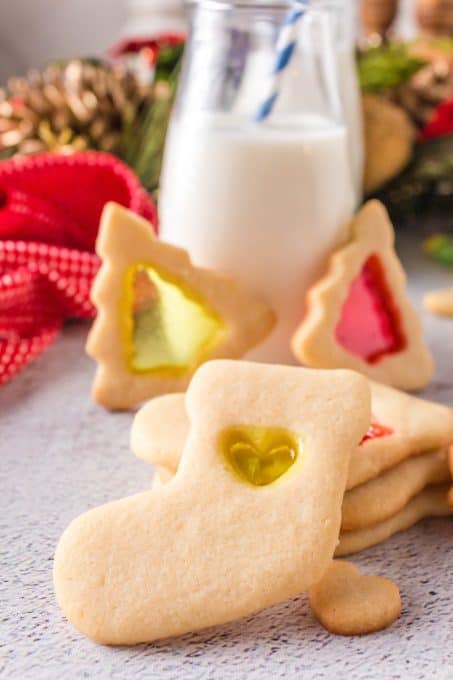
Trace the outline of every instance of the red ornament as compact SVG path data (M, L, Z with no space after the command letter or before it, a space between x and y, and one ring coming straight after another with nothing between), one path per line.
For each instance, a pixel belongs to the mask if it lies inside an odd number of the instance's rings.
M108 53L111 58L119 58L131 54L135 54L144 49L151 49L158 53L161 49L181 44L185 42L185 35L181 33L168 33L152 37L148 36L143 36L124 39L115 44L109 49Z
M425 141L438 137L453 134L453 99L449 99L449 100L442 102L435 111L432 118L422 130L420 134L420 140Z
M108 51L108 55L113 61L141 57L143 57L149 68L156 66L160 55L163 50L183 44L187 37L181 33L167 33L151 37L147 36L128 38L124 39L113 45Z
M387 284L383 268L377 256L372 254L366 261L358 277L352 282L347 300L343 306L341 318L336 330L336 339L346 350L358 356L370 364L377 363L382 357L402 350L406 345L406 340L401 327L400 315L393 301L392 295Z
M99 267L99 260L93 251L100 217L104 204L112 199L157 224L157 213L154 205L130 169L110 155L96 152L88 152L67 156L48 154L16 159L0 163L0 384L5 383L53 342L66 318L92 318L95 312L89 298L92 281Z

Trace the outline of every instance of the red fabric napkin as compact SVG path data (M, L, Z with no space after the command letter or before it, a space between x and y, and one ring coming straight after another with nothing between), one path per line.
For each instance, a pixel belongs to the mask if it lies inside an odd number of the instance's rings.
M89 299L89 292L100 263L93 251L101 213L106 202L115 201L148 219L157 227L157 214L155 206L132 171L117 159L107 154L96 152L85 152L68 156L49 154L15 159L0 163L0 384L5 383L43 352L55 339L64 321L69 318L92 319L95 311Z

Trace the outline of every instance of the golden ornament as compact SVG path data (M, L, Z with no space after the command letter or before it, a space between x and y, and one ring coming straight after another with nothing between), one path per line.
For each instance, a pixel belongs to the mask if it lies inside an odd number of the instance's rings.
M423 32L431 35L442 36L448 36L453 37L453 0L417 0L416 13L419 25Z
M373 44L379 44L387 34L395 18L398 7L398 0L361 0L361 19L364 32L369 42Z
M376 191L401 172L410 161L416 136L414 127L406 113L400 107L381 97L373 95L365 95L363 99L366 157L364 183L364 190L367 195Z

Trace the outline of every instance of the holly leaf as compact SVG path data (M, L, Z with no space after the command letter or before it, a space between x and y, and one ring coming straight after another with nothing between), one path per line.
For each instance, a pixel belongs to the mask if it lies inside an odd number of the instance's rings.
M453 268L453 238L451 235L443 234L435 234L424 241L423 246L424 251L432 258L441 264L450 268Z
M165 46L160 49L156 66L155 81L167 81L171 79L175 70L181 62L184 50L184 43L182 43Z

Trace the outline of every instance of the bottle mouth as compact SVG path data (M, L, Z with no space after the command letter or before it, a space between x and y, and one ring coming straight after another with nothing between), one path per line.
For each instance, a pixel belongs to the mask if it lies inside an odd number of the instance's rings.
M225 10L233 8L242 9L262 9L271 10L294 9L299 3L293 0L225 0L185 0L185 4L189 6L204 4L202 5L209 9Z
M224 10L233 8L246 9L288 10L297 8L297 6L303 3L308 8L328 8L330 7L337 8L342 6L342 0L316 0L314 3L313 0L220 0L181 0L187 6L192 6L202 4L209 9L213 9ZM347 4L345 8L347 10Z

